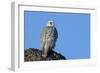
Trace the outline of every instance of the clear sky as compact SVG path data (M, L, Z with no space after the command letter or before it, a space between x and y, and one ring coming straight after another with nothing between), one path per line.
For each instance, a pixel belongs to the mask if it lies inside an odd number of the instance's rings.
M59 53L60 53L66 57L66 59L81 59L90 58L90 14L78 13L69 13L53 12L44 12L28 11L24 11L24 35L25 33L24 38L24 42L25 40L24 45L25 49L28 48L39 48L40 50L40 34L43 27L45 27L48 21L49 20L53 20L58 31L58 37L55 49L54 50L58 52Z

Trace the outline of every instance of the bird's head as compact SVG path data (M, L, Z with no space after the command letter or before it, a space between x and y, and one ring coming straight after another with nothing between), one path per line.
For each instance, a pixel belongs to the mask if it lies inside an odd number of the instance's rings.
M48 22L47 26L52 27L54 27L54 22L52 21L48 21Z

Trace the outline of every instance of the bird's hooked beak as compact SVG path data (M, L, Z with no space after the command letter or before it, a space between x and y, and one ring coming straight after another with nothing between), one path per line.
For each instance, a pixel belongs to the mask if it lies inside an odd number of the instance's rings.
M48 21L48 22L47 26L52 27L54 26L54 22L52 21Z

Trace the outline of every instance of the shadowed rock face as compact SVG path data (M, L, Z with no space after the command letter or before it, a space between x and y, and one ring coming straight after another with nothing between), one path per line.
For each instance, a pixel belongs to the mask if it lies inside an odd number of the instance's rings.
M54 51L49 52L48 56L46 57L48 58L43 58L42 55L42 51L38 49L32 48L28 48L30 49L25 49L24 52L24 60L25 62L30 61L37 61L50 60L65 60L66 58L62 55L61 54Z

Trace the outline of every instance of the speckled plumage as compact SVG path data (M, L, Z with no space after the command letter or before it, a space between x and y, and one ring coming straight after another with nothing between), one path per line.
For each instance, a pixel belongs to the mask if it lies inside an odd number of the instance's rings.
M43 51L42 55L43 57L47 57L47 56L49 52L50 51L55 47L57 38L58 38L58 33L56 28L53 23L52 21L51 23L47 23L51 25L48 26L47 24L47 26L43 28L43 30L41 34L41 48Z

